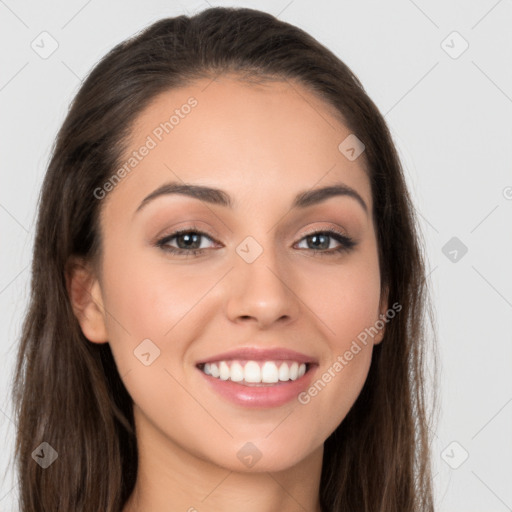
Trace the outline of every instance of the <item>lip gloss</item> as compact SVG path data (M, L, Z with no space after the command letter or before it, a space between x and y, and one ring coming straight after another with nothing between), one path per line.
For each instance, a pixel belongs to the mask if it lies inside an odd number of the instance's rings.
M294 381L279 382L270 384L243 384L229 380L222 380L206 374L198 368L198 370L212 389L221 396L235 404L246 407L263 408L277 407L296 399L299 394L308 388L317 367L316 365L312 365L306 373L301 377Z

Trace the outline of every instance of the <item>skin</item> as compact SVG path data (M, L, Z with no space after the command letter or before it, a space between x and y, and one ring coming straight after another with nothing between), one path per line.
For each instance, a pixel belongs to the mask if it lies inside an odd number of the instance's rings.
M372 216L372 195L362 157L350 162L337 147L351 132L336 118L331 108L301 85L284 82L246 84L229 75L213 81L205 79L158 96L135 121L127 156L142 145L155 128L193 95L199 103L102 201L100 227L104 241L98 273L90 265L74 271L71 283L72 303L84 334L92 343L110 343L119 372L133 400L139 452L138 481L124 511L273 511L320 510L318 497L324 441L339 425L359 395L368 373L373 345L382 341L382 330L305 406L294 400L280 407L250 409L231 403L212 391L195 365L200 360L237 347L284 347L313 356L319 362L313 382L347 351L359 333L376 322L388 306L381 294L376 236ZM157 197L137 213L133 213L148 194L170 180L218 187L231 195L234 209L175 194ZM167 253L154 242L180 228L189 227L192 221L210 237L202 237L203 254L186 257ZM342 182L358 192L368 207L368 213L350 196L336 196L304 209L290 210L292 200L298 192ZM349 251L324 255L306 238L309 232L337 228L358 243ZM264 249L261 255L250 265L234 250L249 235ZM149 339L160 349L160 356L146 367L133 354L143 339ZM263 456L252 468L245 467L236 454L247 442L255 444ZM328 251L341 245L333 238L327 238ZM168 244L178 248L176 238Z

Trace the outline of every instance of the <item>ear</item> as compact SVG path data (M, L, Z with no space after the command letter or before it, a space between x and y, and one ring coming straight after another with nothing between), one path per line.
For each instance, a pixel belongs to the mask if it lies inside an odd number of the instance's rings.
M383 328L379 330L378 334L374 338L374 344L379 344L383 340L385 332L385 328L386 322L385 323L386 314L388 307L389 287L384 287L382 291L379 306L379 318L384 324Z
M82 258L75 257L71 257L66 267L66 282L68 294L74 313L77 318L84 336L90 341L96 343L104 343L108 341L105 319L105 313L100 285L91 265Z

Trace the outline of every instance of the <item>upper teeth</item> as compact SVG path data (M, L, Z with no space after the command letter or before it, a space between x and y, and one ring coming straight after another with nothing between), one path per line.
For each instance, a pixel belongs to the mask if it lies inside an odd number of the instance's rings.
M244 381L250 383L274 383L281 381L295 380L303 376L306 371L306 364L297 362L253 361L242 362L236 361L221 361L214 363L205 363L203 369L204 373L213 377L236 382Z

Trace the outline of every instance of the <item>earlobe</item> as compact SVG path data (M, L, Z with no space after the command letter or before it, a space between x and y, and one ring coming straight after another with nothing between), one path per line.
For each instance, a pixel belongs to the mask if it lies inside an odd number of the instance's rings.
M68 295L75 315L79 323L84 336L90 341L96 343L104 343L108 341L103 302L100 284L90 265L82 259L72 257L68 263L66 273L66 280Z

